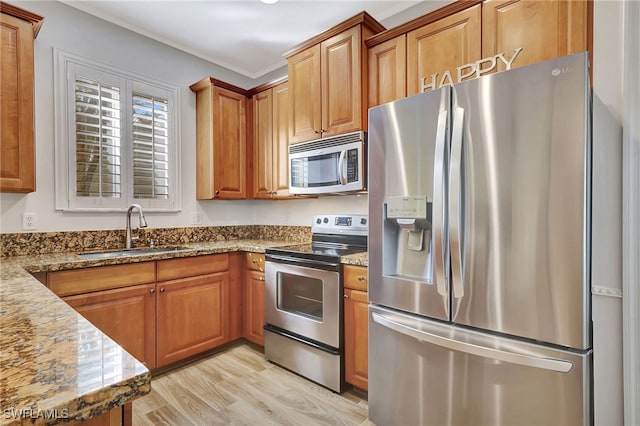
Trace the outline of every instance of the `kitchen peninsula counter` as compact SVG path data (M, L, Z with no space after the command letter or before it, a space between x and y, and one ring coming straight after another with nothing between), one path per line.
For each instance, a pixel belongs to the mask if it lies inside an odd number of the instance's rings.
M186 250L148 254L138 254L105 259L87 259L76 253L56 253L0 258L0 410L0 425L43 423L49 424L88 419L131 401L151 391L151 376L149 370L37 280L30 273L43 272L166 259L236 251L264 252L266 247L289 244L285 241L243 240L231 240L206 243L185 244Z
M1 425L41 422L50 424L90 418L131 401L151 391L151 376L148 369L80 315L30 274L91 267L168 259L238 251L264 253L266 248L291 244L291 241L251 240L228 240L183 244L184 250L135 254L110 258L92 259L84 257L77 253L54 253L0 258L0 389ZM341 263L366 266L367 252L341 257ZM46 420L46 416L58 418Z

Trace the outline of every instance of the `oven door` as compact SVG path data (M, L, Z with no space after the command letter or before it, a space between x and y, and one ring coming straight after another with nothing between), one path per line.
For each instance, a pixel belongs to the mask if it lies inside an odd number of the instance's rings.
M266 323L320 343L336 348L340 348L340 308L341 302L339 264L328 263L299 259L294 259L284 256L268 255L265 267L265 315Z

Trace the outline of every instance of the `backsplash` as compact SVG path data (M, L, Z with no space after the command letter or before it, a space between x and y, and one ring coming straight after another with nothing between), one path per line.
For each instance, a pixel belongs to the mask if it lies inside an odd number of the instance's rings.
M241 240L270 240L298 242L311 241L311 228L307 226L249 225L237 225L235 226L220 226L144 229L132 231L134 236L139 235L140 239L135 243L135 247L161 246L212 241ZM16 233L0 234L0 257L24 256L38 254L122 249L125 245L125 230L106 230L104 231L76 231L33 233Z

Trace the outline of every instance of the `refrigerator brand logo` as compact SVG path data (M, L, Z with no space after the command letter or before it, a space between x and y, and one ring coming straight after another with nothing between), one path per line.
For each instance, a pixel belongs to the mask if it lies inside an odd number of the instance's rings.
M507 70L511 69L512 64L523 48L516 48L510 59L506 58L504 52L491 57L481 59L473 63L466 64L456 68L456 74L457 78L456 83L472 77L479 77L492 71L496 68L499 60L505 64ZM430 75L430 82L427 77L420 78L419 82L422 92L439 88L445 85L450 85L455 83L451 72L447 69L440 78L438 73Z

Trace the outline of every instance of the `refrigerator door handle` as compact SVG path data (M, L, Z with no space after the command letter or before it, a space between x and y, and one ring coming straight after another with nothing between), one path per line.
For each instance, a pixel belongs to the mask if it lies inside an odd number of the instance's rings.
M569 372L573 366L572 362L559 359L547 358L502 350L459 341L421 330L419 330L394 320L388 316L373 312L371 313L373 321L385 327L418 340L456 351L515 364L548 370L565 373Z
M436 286L438 293L442 296L448 297L448 286L447 282L448 278L447 249L447 238L443 234L447 228L445 205L444 201L445 197L444 172L446 140L447 122L447 110L442 110L439 115L436 136L435 154L434 175L433 204L432 208L433 220L434 244L434 263Z
M464 125L464 109L459 107L453 107L452 144L450 170L450 193L449 201L450 223L450 237L451 253L453 297L457 299L462 298L464 294L463 282L464 274L463 253L464 247L462 223L463 219L462 215L463 205L461 185L462 175L462 148Z

